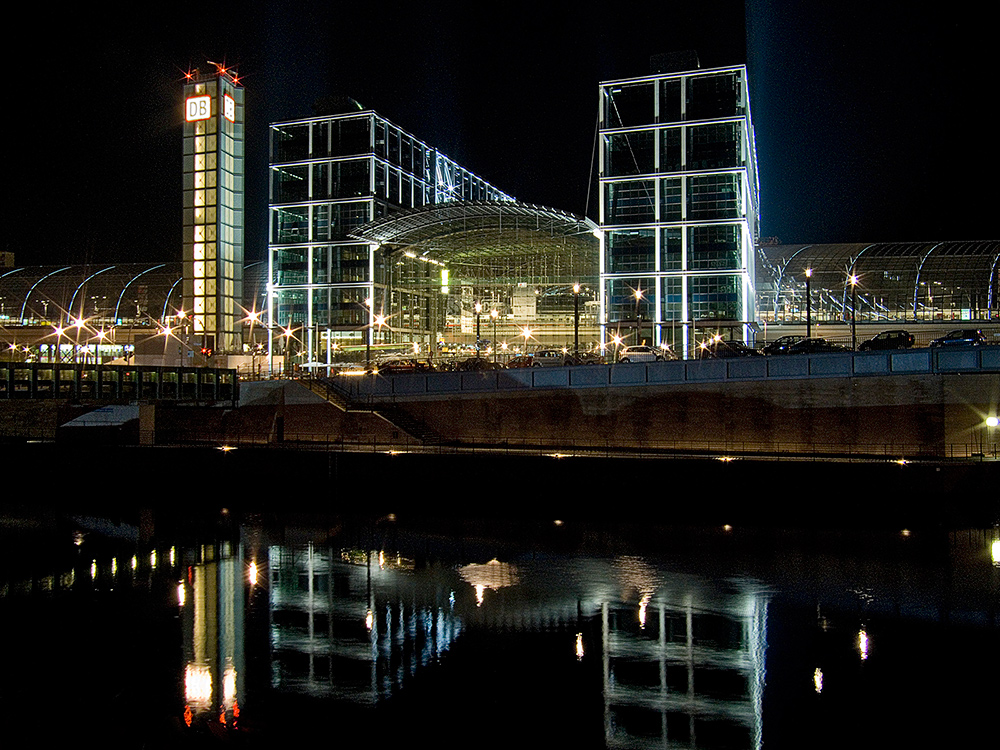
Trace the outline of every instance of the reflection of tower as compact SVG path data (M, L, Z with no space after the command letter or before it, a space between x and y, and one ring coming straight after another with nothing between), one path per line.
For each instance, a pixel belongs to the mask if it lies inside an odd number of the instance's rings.
M244 91L235 72L218 64L211 74L189 73L184 89L185 113L183 144L183 296L185 312L191 314L193 335L205 347L222 352L236 352L240 346L243 255L244 107Z
M670 601L651 602L649 596L644 596L637 609L620 604L602 604L602 626L606 740L609 747L690 747L713 746L760 748L762 740L762 696L764 680L766 633L766 599L751 591L714 602L708 610L697 593L683 594Z
M462 631L462 620L455 614L446 593L433 580L431 586L413 571L413 561L375 551L343 550L310 544L303 547L271 546L268 555L272 572L269 583L273 686L286 691L344 699L357 704L371 705L391 696L413 680L421 669L437 661ZM420 599L430 589L432 601Z
M185 717L190 721L194 715L207 712L211 718L228 724L237 720L239 715L239 701L243 693L244 667L244 594L242 554L240 545L224 542L217 545L205 545L190 553L198 557L187 561L186 576L182 584L182 613L185 663L184 681Z

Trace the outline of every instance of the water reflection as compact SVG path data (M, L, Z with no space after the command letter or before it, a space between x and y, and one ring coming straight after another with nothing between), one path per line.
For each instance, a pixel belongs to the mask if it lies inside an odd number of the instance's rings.
M289 717L271 708L301 699L363 711L340 711L337 735L361 736L373 717L416 718L454 728L462 715L493 714L512 727L551 712L550 738L607 747L796 747L817 727L843 739L835 718L866 702L879 706L870 719L885 736L921 736L913 722L924 716L934 732L934 712L952 705L988 705L997 695L985 674L996 673L996 650L972 651L979 663L967 668L955 657L930 666L912 656L939 646L955 656L966 643L995 642L1000 571L996 566L997 529L929 537L921 532L893 533L862 546L856 537L786 537L776 532L752 539L731 528L700 532L635 534L644 544L592 529L576 529L574 541L470 538L339 523L319 530L254 525L148 537L74 529L5 555L0 573L0 614L5 642L25 647L10 660L24 669L26 694L41 694L49 678L74 687L81 714L127 716L124 705L97 708L100 681L117 684L154 683L143 711L166 714L182 734L272 738L293 732ZM106 678L82 655L72 630L20 627L18 622L72 621L79 613L80 640L108 654ZM945 696L918 686L928 679L950 686ZM103 691L127 702L120 688ZM939 730L951 740L958 729Z

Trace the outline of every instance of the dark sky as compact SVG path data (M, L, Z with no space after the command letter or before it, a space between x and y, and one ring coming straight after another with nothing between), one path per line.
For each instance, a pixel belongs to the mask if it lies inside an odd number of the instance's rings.
M880 2L813 3L771 0L685 2L541 3L284 2L200 3L208 20L186 17L180 5L131 6L127 15L98 12L91 5L43 13L23 27L37 42L29 56L6 47L8 144L4 157L9 209L5 249L16 253L18 264L179 259L182 72L209 59L236 65L247 89L247 257L263 259L266 249L267 123L311 114L312 102L333 92L352 96L520 200L596 217L595 198L590 188L599 81L646 74L653 53L696 49L703 67L748 63L760 170L762 235L798 242L996 239L998 165L992 65L987 64L989 13L979 3L951 2L932 12Z

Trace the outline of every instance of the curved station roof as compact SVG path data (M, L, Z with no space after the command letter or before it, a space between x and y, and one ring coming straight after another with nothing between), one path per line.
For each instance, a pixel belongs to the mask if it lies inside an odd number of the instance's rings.
M357 239L378 244L386 256L405 254L411 257L427 257L444 264L456 274L484 285L528 283L552 285L570 284L583 281L595 282L598 275L599 242L597 238L598 226L591 220L550 208L515 202L467 202L441 204L398 212L359 228L353 235Z
M152 325L176 313L182 306L182 263L178 261L161 263L108 263L84 265L31 266L0 270L0 324L26 326L55 324L79 317L102 320L112 324L141 326ZM264 299L267 268L266 262L247 263L244 269L244 307L260 309Z
M842 308L851 293L851 277L856 275L859 312L870 312L891 319L919 319L950 310L963 309L996 314L998 310L998 286L1000 275L1000 240L966 242L805 244L762 247L758 255L764 275L758 274L758 292L764 291L760 282L771 282L770 298L760 308L767 309L769 302L800 293L805 285L807 268L811 270L812 289L833 306Z

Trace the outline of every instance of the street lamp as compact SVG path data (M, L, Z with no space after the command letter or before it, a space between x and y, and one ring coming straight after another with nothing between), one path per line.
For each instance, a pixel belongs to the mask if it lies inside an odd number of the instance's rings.
M808 267L805 272L806 280L806 295L807 321L807 338L811 338L811 283L812 269Z
M856 351L857 347L856 323L857 317L857 291L858 277L855 273L850 276L850 282L852 289L852 305L851 320L852 342L852 350Z
M493 358L495 364L497 361L497 322L499 315L497 308L493 308L490 312L490 316L492 320L493 328L493 336L492 340Z
M573 285L574 301L574 357L578 357L579 351L579 296L581 288L579 283Z
M482 304L478 300L475 304L476 324L476 358L479 359L480 355L480 315L482 311Z
M636 314L637 328L636 345L640 345L642 343L641 338L641 319L640 302L643 298L643 294L642 290L637 288L634 292L634 296L636 301Z
M528 341L531 337L533 332L526 324L521 330L521 336L525 339L524 346L524 354L527 355Z

